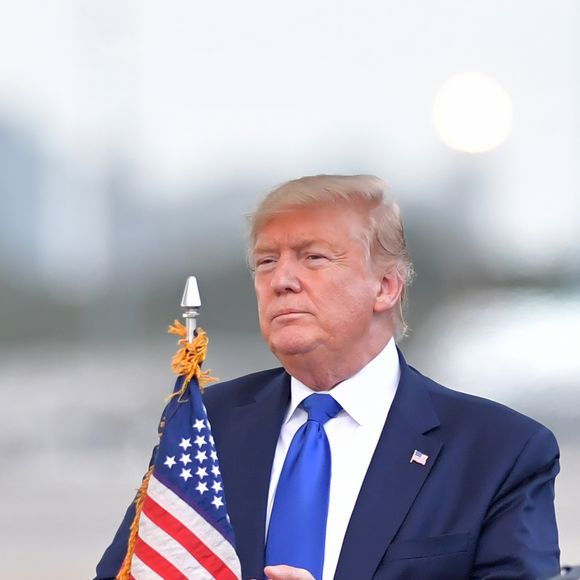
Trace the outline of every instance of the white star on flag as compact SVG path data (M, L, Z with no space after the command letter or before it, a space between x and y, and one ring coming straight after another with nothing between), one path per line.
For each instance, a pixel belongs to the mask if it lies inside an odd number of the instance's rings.
M197 461L202 462L206 460L207 460L207 456L206 452L199 450L198 451L195 457Z
M189 447L191 447L192 446L190 441L192 440L189 437L188 439L182 438L181 442L178 447L182 447L185 452Z
M219 474L220 476L220 470L218 466L216 465L214 465L211 469L212 472L215 477L217 477Z
M180 476L181 477L186 481L190 478L193 477L190 469L183 469L183 467Z
M192 462L190 458L190 454L182 454L179 460L179 461L183 463L184 466L188 465L187 464Z
M206 442L205 437L199 436L197 436L195 440L195 444L199 447L206 445Z
M219 496L214 496L214 498L211 503L217 508L218 508L224 505L223 502L222 498Z
M217 461L218 457L217 456L217 452L214 450L212 450L210 454L211 458L214 462Z
M213 485L212 483L212 488L216 493L220 491L222 491L222 486L221 482L217 481L214 481Z
M196 470L196 475L201 479L208 476L207 469L203 467L198 467L197 472Z
M176 456L166 456L166 459L164 463L167 467L171 469L172 466L176 464L175 457Z
M194 428L199 432L200 432L205 428L205 424L203 420L201 419L196 419L193 425L193 429Z
M208 491L208 487L206 483L201 481L200 481L196 487L196 491L197 490L203 495L204 492Z

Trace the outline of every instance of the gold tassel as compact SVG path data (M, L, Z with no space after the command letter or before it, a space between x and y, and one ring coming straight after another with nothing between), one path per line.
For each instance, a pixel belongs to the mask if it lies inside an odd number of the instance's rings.
M183 337L177 342L182 346L172 358L172 369L175 374L184 378L180 389L169 396L167 400L176 397L181 398L184 394L191 379L195 377L202 392L206 385L218 380L210 376L210 371L201 371L201 364L206 358L208 339L205 332L199 327L193 342L189 343L186 337L186 327L176 319L173 325L169 325L168 332ZM139 521L153 469L153 464L145 476L134 501L136 510L135 516L130 528L127 551L121 567L117 575L117 580L130 580L132 559L138 535ZM166 418L162 417L159 428L159 435L161 438Z
M170 397L181 397L184 393L189 383L193 377L196 377L202 393L207 384L218 380L210 376L210 370L206 371L201 371L201 364L205 359L207 351L208 338L205 332L202 328L197 329L196 337L190 344L186 338L186 327L176 319L173 325L168 326L168 333L183 337L177 342L182 346L172 358L172 369L175 374L179 376L184 376L183 384L178 392L173 393Z
M131 565L138 533L139 525L139 521L147 491L149 481L153 472L153 464L149 469L137 493L135 500L135 517L131 525L129 535L127 552L122 565L117 576L117 580L130 580L131 574Z

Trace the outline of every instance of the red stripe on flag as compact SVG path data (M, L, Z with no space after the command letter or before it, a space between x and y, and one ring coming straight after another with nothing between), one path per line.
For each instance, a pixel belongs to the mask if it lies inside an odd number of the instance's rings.
M187 580L187 577L180 572L175 566L145 542L142 538L138 537L135 546L134 554L145 564L160 576L165 579L172 580Z
M143 505L143 513L153 521L158 526L177 541L212 575L218 580L236 580L238 578L224 562L201 540L176 518L149 496L147 496Z

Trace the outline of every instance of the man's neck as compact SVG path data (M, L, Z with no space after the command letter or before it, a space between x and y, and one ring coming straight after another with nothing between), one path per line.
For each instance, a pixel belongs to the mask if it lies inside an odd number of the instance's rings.
M286 371L314 391L329 391L343 381L351 377L363 368L382 351L392 336L385 336L376 346L363 349L353 345L353 350L346 356L342 353L315 352L304 354L291 355L279 358Z

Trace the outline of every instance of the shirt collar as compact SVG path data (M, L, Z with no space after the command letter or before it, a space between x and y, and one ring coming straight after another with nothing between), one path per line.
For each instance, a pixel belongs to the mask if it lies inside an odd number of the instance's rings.
M385 421L385 408L389 409L397 388L400 376L399 360L394 340L392 337L382 351L354 375L340 383L328 392L359 425L366 425L376 421ZM289 408L285 419L285 423L289 421L302 401L314 391L295 378L291 376L291 399Z

